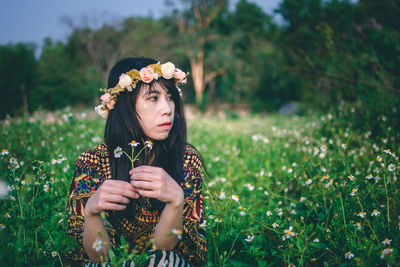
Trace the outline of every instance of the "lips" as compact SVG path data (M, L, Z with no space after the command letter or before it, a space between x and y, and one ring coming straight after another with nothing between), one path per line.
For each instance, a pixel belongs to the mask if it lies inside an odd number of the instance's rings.
M159 125L160 126L170 126L173 124L170 122L166 122Z

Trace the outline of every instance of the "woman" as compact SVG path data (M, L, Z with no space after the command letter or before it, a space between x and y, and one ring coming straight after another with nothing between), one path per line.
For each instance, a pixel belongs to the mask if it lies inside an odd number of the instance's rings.
M118 62L109 73L108 87L101 99L103 104L96 108L103 117L107 117L104 143L81 154L76 162L75 176L70 187L68 233L78 241L80 246L68 254L73 263L98 262L107 260L109 248L115 249L123 235L131 250L136 248L139 253L150 250L149 265L164 264L202 266L206 261L207 247L203 225L204 221L204 209L202 193L202 164L201 157L186 141L186 125L178 83L186 82L186 74L171 63L159 64L154 59L144 58L128 58Z

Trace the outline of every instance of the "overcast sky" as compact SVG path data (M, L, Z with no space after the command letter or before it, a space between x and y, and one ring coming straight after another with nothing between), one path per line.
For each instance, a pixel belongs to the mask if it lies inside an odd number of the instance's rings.
M82 23L82 17L85 15L90 18L105 18L104 21L112 21L116 19L131 16L145 16L150 15L157 18L167 13L167 9L165 5L165 0L148 0L144 1L124 0L52 0L0 0L0 45L9 43L24 42L34 42L40 46L46 37L51 37L52 39L64 41L71 31L70 27L63 21L62 17L67 17L77 24ZM272 14L273 10L278 6L280 0L249 0L249 2L253 2L260 6L266 12ZM231 0L230 3L233 8L237 0Z

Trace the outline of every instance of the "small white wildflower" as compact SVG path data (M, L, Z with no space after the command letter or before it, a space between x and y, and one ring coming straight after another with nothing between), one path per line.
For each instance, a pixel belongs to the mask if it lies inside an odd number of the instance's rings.
M381 162L382 161L382 157L381 156L377 156L376 161Z
M0 153L2 156L10 154L9 153L6 149L2 149L2 151Z
M239 215L240 214L242 216L246 215L246 213L244 211L240 211Z
M282 240L284 240L296 235L298 234L296 233L293 231L292 232L293 228L291 225L289 228L290 229L284 230L285 234L282 238Z
M266 215L271 216L272 214L272 212L268 210L266 213Z
M274 229L278 227L279 227L279 223L278 225L275 221L272 225L272 226Z
M355 179L353 175L349 175L348 178L349 180L353 181Z
M390 244L392 240L389 240L387 237L386 239L381 242L381 243L385 245L389 245Z
M151 149L152 149L153 145L152 141L145 141L145 146L146 146Z
M396 170L396 166L392 163L388 165L388 170L392 172Z
M306 185L310 185L312 183L312 179L308 178L310 179L307 179L305 183Z
M172 229L172 233L177 236L178 240L182 240L182 232L183 234L182 230L178 229Z
M49 187L46 183L44 186L44 191L47 192L49 191Z
M361 211L362 212L360 212L356 215L362 218L366 217L365 216L365 213Z
M225 199L226 197L226 195L224 191L222 189L219 196L219 199Z
M314 242L316 242L317 243L321 241L317 238L316 237L313 241Z
M51 252L52 257L56 257L58 254L58 252L54 251Z
M239 197L237 195L233 195L231 196L232 200L233 200L237 202L239 202Z
M350 194L350 196L355 196L357 191L359 190L357 188L353 188Z
M98 237L94 242L92 246L97 252L101 250L103 248L102 243L102 239L101 241Z
M354 257L354 254L349 251L345 253L345 257L346 259L350 259Z
M130 145L132 147L136 147L140 144L134 140L133 140L129 143L127 144Z
M371 216L379 216L380 214L381 213L377 210L375 208L371 214Z
M347 149L346 148L347 145L343 143L341 146L343 149Z
M4 224L0 224L0 230L1 230L5 229L5 225Z
M122 148L118 146L114 149L114 157L116 158L120 158L122 156L123 152Z
M381 257L382 259L387 255L391 254L393 251L393 249L391 248L387 248L383 250L382 249L382 253Z
M249 235L248 236L245 240L247 242L252 242L254 240L255 236Z

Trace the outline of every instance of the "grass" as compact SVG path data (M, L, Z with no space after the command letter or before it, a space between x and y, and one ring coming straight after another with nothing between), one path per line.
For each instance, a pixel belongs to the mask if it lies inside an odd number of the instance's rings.
M293 264L297 266L324 265L362 266L395 264L400 261L399 251L400 229L398 176L399 172L398 144L375 142L368 139L366 134L356 134L349 129L335 128L326 118L270 115L265 117L253 116L238 118L198 118L189 122L189 142L196 146L203 156L209 177L205 177L203 188L205 200L206 228L209 253L208 266L272 266ZM91 118L84 114L73 114L66 110L56 116L56 122L49 124L42 119L12 120L1 125L1 149L5 149L0 157L1 179L10 186L7 196L0 200L0 245L2 249L0 260L7 265L63 265L61 254L77 244L66 236L68 191L74 171L74 163L79 154L102 141L104 120Z

